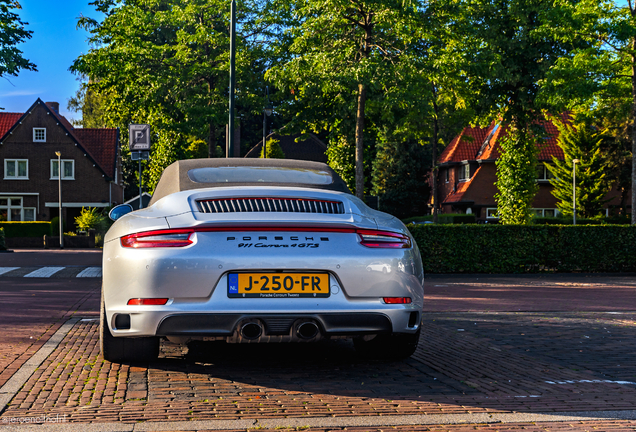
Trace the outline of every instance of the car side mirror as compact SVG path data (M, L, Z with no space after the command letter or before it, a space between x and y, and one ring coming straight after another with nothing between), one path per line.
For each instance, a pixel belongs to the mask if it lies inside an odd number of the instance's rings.
M127 214L133 211L133 209L131 205L127 204L120 204L111 209L108 215L111 220L114 221L118 220L118 219Z

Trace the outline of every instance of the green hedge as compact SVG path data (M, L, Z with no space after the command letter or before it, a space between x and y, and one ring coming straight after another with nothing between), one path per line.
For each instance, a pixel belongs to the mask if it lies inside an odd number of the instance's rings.
M620 224L630 225L631 221L630 217L613 216L599 219L593 219L577 218L577 225L597 225ZM532 224L543 225L572 225L574 220L570 217L568 218L562 217L534 217L532 220Z
M476 221L475 214L438 214L438 224L474 224ZM433 221L433 215L428 215L424 216L417 216L402 220L405 224L412 223L428 221Z
M51 226L50 222L38 221L32 221L30 222L0 222L0 228L4 228L5 234L7 238L12 237L42 237L45 235L51 235Z
M6 250L5 234L4 230L5 229L0 227L0 250Z
M620 225L586 226L525 225L521 226L501 225L410 225L409 227L420 249L426 273L524 273L545 271L568 272L636 272L636 227Z

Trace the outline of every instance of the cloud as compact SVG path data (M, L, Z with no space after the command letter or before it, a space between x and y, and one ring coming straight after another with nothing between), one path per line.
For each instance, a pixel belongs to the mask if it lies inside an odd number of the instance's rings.
M16 90L9 92L0 94L0 97L10 97L29 96L36 95L41 93L41 91L37 90Z

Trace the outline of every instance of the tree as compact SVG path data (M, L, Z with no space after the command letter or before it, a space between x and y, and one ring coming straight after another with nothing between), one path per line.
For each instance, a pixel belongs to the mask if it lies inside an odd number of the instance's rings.
M570 58L563 58L556 64L549 82L553 89L554 98L571 107L577 107L583 112L588 111L588 116L594 118L602 118L616 126L617 136L628 130L631 147L631 192L632 210L636 202L636 108L636 4L630 0L626 3L604 0L600 1L581 1L576 4L577 18L582 24L578 34L586 38L588 45L575 51L575 55ZM624 158L623 145L617 145L615 159ZM636 225L636 211L632 211L631 222Z
M280 145L278 140L270 138L267 142L267 158L274 159L284 159L285 155ZM264 158L264 153L265 149L261 147L260 158Z
M86 95L101 97L107 125L121 127L122 141L126 141L127 124L132 123L146 123L151 125L153 132L153 152L145 178L152 191L166 165L186 155L186 149L193 137L206 140L210 157L215 155L220 133L224 128L228 114L227 91L228 85L229 3L219 0L95 0L94 5L106 16L102 23L86 17L80 17L79 25L91 33L90 41L93 47L89 52L77 58L70 69L76 73L91 78L86 85ZM239 92L237 117L261 114L264 90L260 33L254 23L259 14L258 3L244 0L238 6L241 34L237 38L237 86Z
M557 207L563 215L573 215L573 160L577 158L580 162L576 164L576 209L578 215L588 218L600 215L604 205L610 200L605 198L612 186L612 182L606 175L606 161L602 153L603 142L608 139L607 135L583 123L568 125L557 120L553 121L559 130L558 144L563 150L565 157L562 162L553 156L553 163L545 165L553 177L550 182L553 186L552 194L558 199Z
M15 0L0 0L0 77L4 77L7 75L16 76L21 69L37 71L36 65L23 57L22 51L17 48L17 45L31 38L32 32L24 27L29 24L22 21L18 15L14 10L21 9L20 3Z
M529 220L532 201L537 190L535 171L537 150L536 141L542 134L535 121L543 111L556 109L542 94L543 84L556 60L569 56L579 40L565 39L564 35L574 35L573 8L569 3L546 0L465 0L458 4L457 18L453 21L452 28L457 40L446 49L452 57L460 61L467 74L474 96L474 106L482 121L489 122L494 118L507 125L507 137L501 141L501 155L497 163L497 204L501 222L507 224L525 223Z
M387 84L399 78L404 82L415 77L409 74L408 54L409 40L414 39L416 8L396 0L366 0L353 2L342 0L326 2L314 0L279 0L274 9L285 11L280 15L289 18L284 23L285 33L279 35L278 49L282 60L267 71L267 77L280 89L291 91L295 99L288 109L296 113L294 125L302 132L328 132L331 146L336 143L336 153L342 149L342 154L332 155L332 160L346 161L348 154L353 153L355 162L355 192L358 197L363 198L365 186L364 166L365 148L374 142L374 125L370 124L369 112L380 111L389 89ZM352 152L342 146L353 146Z

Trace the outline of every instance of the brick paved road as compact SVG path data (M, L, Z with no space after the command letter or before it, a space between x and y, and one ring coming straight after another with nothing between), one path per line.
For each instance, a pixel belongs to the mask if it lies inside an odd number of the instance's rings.
M360 416L476 414L633 410L636 406L636 302L631 278L587 278L583 275L557 276L551 278L479 277L434 276L427 291L428 303L420 348L412 358L401 362L366 361L357 357L349 341L332 341L314 345L244 345L204 344L188 349L167 343L162 344L162 359L151 364L117 365L103 361L98 352L97 314L100 281L94 280L7 278L0 281L0 376L0 385L71 315L90 319L78 322L28 380L0 416L0 424L18 417L61 414L72 422L124 422L136 426L141 421L220 420L294 418L356 418ZM302 428L309 431L434 430L636 430L636 421L537 422L432 426ZM549 312L556 305L568 304L564 312ZM602 300L596 311L594 304Z

